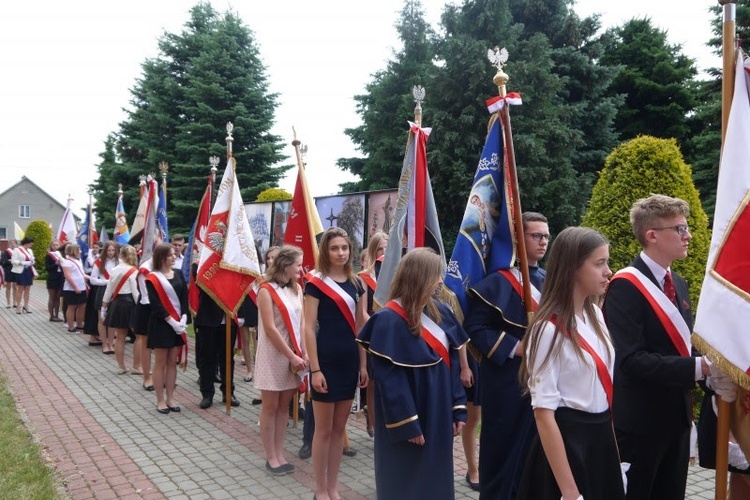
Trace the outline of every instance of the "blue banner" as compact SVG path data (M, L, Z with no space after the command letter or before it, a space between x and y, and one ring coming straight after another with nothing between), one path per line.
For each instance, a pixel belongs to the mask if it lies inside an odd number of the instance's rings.
M80 248L80 255L84 258L88 255L90 244L89 240L90 234L90 228L92 224L92 219L91 221L92 212L90 203L87 207L86 212L85 219L79 231L78 230L77 243Z
M159 186L159 195L157 211L157 226L162 242L169 242L169 235L167 218L166 197L163 184Z
M116 243L124 245L129 243L130 238L130 233L127 222L127 216L124 210L124 204L123 206L122 196L120 196L117 203L115 219L115 228L113 234L113 239Z
M467 289L491 272L512 267L515 259L515 248L511 212L511 203L504 160L504 152L501 122L494 113L489 122L489 130L477 169L452 256L449 262L444 283L456 296L465 315L468 307Z

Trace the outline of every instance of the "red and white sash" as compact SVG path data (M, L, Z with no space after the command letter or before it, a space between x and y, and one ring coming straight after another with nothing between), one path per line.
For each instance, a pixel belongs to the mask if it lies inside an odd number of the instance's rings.
M618 271L612 278L612 282L616 279L626 279L634 285L648 301L679 354L686 357L691 356L691 347L690 330L682 315L675 304L671 302L662 289L655 284L639 270L634 267L628 267Z
M372 274L363 271L357 274L367 286L374 292L376 291L377 283L376 278Z
M301 319L287 295L279 292L279 284L272 282L266 282L261 285L261 288L267 290L274 303L280 312L286 328L289 333L293 349L296 355L302 357L303 355L301 347L302 343Z
M599 380L604 390L610 410L613 406L613 379L608 367L602 358L585 338L579 332L575 332L575 340L580 348L591 356L595 364ZM556 317L554 316L549 320L564 332L563 333L566 337L570 338L570 334L562 329L556 321ZM592 322L597 320L593 317Z
M436 323L422 312L421 318L422 328L421 337L435 353L439 355L443 362L450 368L451 362L449 353L450 345L445 331ZM409 320L406 312L398 299L387 302L385 307L390 308L400 316L409 325Z
M112 295L112 301L118 296L120 291L131 275L136 272L136 267L130 267L121 277L116 286Z
M94 266L95 266L100 269L100 274L104 279L108 280L110 279L110 275L106 267L106 262L104 266L101 265L101 259L97 258L94 262Z
M253 283L248 291L248 295L254 304L257 306L257 296L259 289L257 280L254 280Z
M76 266L76 267L79 271L84 282L86 290L88 291L89 289L88 281L86 281L85 277L85 273L83 269L82 265L78 259L74 259L70 257L66 258L69 262Z
M32 263L30 267L35 278L39 276L33 264L35 259L34 258L33 254L30 254L26 249L21 246L17 247L22 254L23 254L26 259Z
M11 248L6 248L5 251L8 255L9 258L12 257L13 251Z
M61 253L60 255L59 251L53 251L47 253L54 262L59 264L59 263L62 258Z
M351 328L352 334L356 336L356 302L341 286L328 276L324 276L318 271L312 271L307 276L308 282L313 284L332 300L333 300Z
M145 279L151 283L159 297L160 301L171 318L178 322L181 321L181 306L179 298L176 292L165 276L159 271L153 271L147 275ZM183 345L178 354L178 363L182 364L184 370L187 366L188 346L186 333L180 333L183 341Z
M524 295L522 281L522 275L520 270L516 268L509 269L502 269L497 271L501 274L509 281L518 295L523 299ZM533 311L537 311L541 296L541 292L531 283L531 288Z

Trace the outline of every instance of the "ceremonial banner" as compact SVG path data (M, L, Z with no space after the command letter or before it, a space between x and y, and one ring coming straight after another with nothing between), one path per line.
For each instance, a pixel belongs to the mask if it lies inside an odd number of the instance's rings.
M199 206L198 214L191 230L188 242L188 252L187 257L183 261L183 267L182 271L185 278L185 282L188 283L188 296L189 308L194 316L197 312L199 301L199 290L196 285L194 272L191 272L193 265L198 265L203 248L209 220L210 216L211 193L212 187L211 176L209 175L206 188Z
M158 187L157 183L151 176L147 176L146 187L141 202L144 206L143 219L143 228L140 235L141 245L141 257L140 262L144 262L150 258L156 245L160 244L163 241L160 234L157 221L157 213L159 204ZM136 240L139 235L135 232L130 240ZM145 200L145 205L142 201Z
M80 247L81 253L83 256L88 255L90 246L97 242L98 242L98 236L94 224L92 207L90 203L87 206L85 219L82 225L76 241Z
M502 128L498 115L494 112L488 124L488 132L483 150L478 165L452 256L448 265L444 283L455 295L465 316L468 306L467 289L485 277L488 273L512 267L515 259L515 251L513 225L511 214L511 200L504 163L504 154Z
M303 252L303 275L315 269L318 252L318 237L323 231L322 224L313 199L310 193L306 178L305 168L297 151L298 165L298 175L290 210L287 219L283 243L300 247Z
M25 237L25 232L14 220L14 238L18 241L19 241Z
M166 194L164 190L164 186L163 184L159 186L158 195L157 222L157 226L161 242L169 242L169 236L166 201Z
M127 222L127 216L124 209L122 195L119 195L116 207L115 222L115 227L113 233L113 240L119 244L127 244L130 239L130 233Z
M230 157L218 191L217 198L209 219L197 274L197 285L214 299L225 312L234 316L247 294L254 280L260 276L260 269L252 233L245 212L235 174L235 159Z
M63 244L67 242L76 243L77 232L74 218L71 207L74 198L68 198L67 205L57 231L56 238Z
M415 123L409 122L410 126L405 157L399 184L393 224L390 231L388 244L378 279L378 285L373 299L382 307L387 303L391 283L403 252L420 247L431 247L444 258L444 249L426 159L426 145L431 129L421 128Z
M709 357L713 363L730 376L742 387L734 404L731 430L746 455L750 457L750 398L747 392L750 388L750 331L747 327L747 319L750 315L750 219L750 79L748 64L743 62L743 54L740 50L737 62L734 93L722 154L719 174L712 236L706 271L701 291L692 340L696 348Z
M105 243L110 240L109 236L104 226L102 226L98 234L99 240L101 243Z

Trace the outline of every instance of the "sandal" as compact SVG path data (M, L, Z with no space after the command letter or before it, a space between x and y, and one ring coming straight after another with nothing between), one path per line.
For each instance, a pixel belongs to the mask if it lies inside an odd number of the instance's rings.
M253 376L245 376L243 379L244 382L252 382L253 380Z

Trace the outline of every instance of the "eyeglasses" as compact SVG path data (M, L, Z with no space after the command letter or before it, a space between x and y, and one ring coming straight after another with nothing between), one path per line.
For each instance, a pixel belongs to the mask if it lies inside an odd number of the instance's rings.
M534 241L539 242L543 239L549 241L550 237L550 234L540 233L529 233L528 236L530 236Z
M650 228L653 230L673 230L677 232L679 236L684 236L690 232L689 225L674 225L676 226L658 227Z

